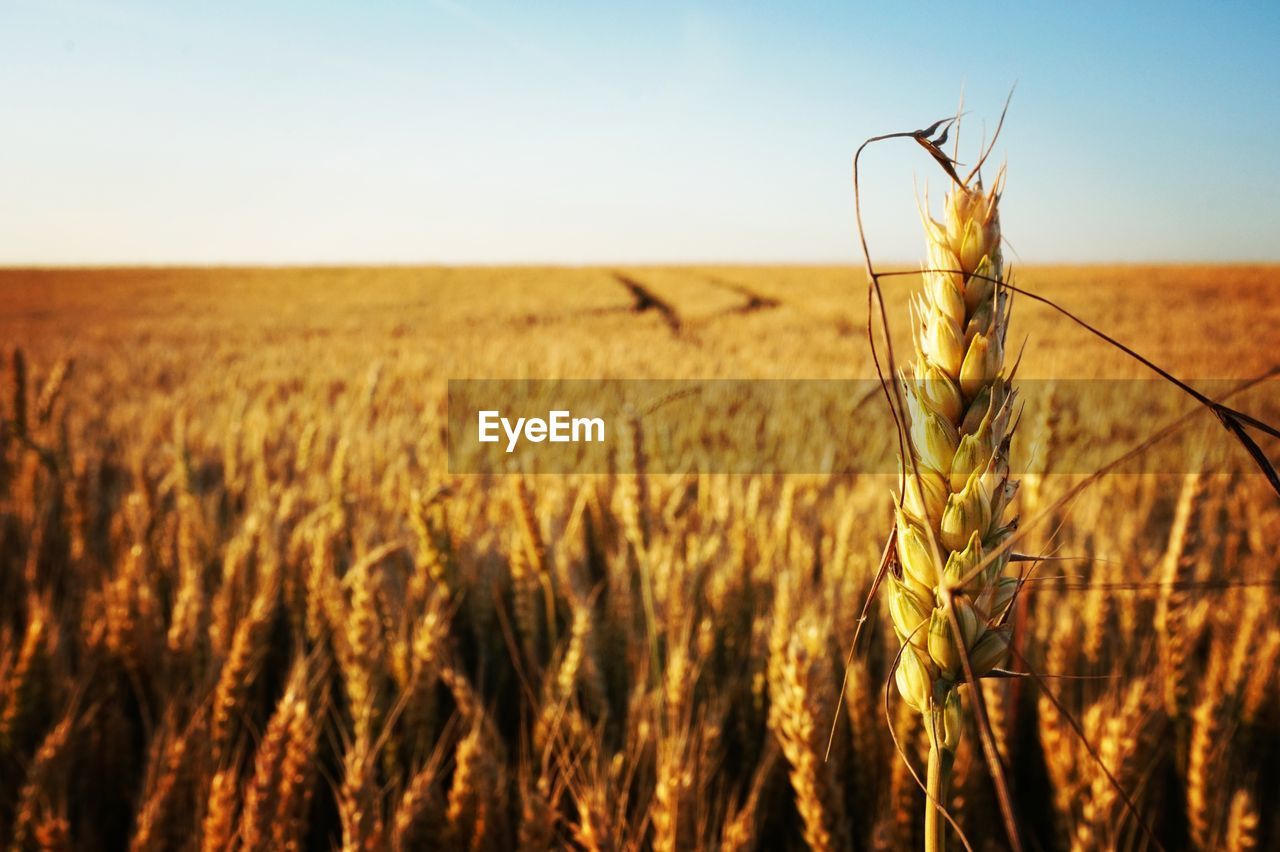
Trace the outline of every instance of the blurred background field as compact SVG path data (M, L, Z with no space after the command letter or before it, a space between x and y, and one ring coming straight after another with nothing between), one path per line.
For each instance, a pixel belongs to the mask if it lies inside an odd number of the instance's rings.
M891 723L912 766L922 768L922 733L883 686L897 644L879 607L849 674L830 759L823 761L854 627L890 525L892 476L603 474L529 477L450 475L445 460L446 381L459 378L871 378L864 276L858 269L812 267L15 270L0 270L0 342L6 357L0 485L0 834L18 848L289 848L914 848L922 796L888 735ZM1053 474L1086 422L1113 417L1116 454L1166 422L1145 410L1078 411L1065 404L1026 412L1014 440L1043 448L1044 467L1022 477L1023 552L1085 558L1043 563L1018 608L1017 666L1044 673L1061 709L1026 678L984 684L1028 849L1275 848L1280 842L1280 620L1275 613L1280 503L1238 447L1235 468L1209 475L1107 476L1063 508L1053 502L1081 477ZM1184 379L1245 380L1270 371L1280 353L1280 267L1230 266L1015 268L1017 285L1053 299ZM1146 379L1145 368L1025 298L1015 303L1011 341L1027 339L1019 379ZM1005 847L976 736L965 736L950 806L975 849ZM882 401L872 401L849 432L882 442L892 434ZM1070 725L1072 718L1155 833L1149 838ZM1280 423L1275 381L1242 398L1254 416ZM902 348L910 278L885 281ZM683 424L693 438L716 424L692 415ZM618 469L645 470L643 443Z

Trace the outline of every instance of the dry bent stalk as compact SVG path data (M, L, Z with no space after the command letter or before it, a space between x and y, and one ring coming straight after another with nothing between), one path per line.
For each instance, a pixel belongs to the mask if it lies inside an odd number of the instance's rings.
M948 196L944 224L922 214L928 237L928 266L912 307L916 322L916 357L911 374L900 376L910 438L909 457L903 460L903 491L895 514L900 575L888 577L890 610L903 651L895 676L904 701L924 716L930 747L927 781L926 850L942 850L945 828L939 803L945 801L955 752L963 726L963 710L957 685L967 679L962 655L967 655L973 678L981 678L1005 660L1011 632L1001 619L1017 585L1016 578L1002 576L1009 554L1001 545L1014 529L1003 517L1017 486L1009 480L1008 451L1015 394L1003 366L1010 295L1004 286L998 209L1003 171L991 189L957 180Z

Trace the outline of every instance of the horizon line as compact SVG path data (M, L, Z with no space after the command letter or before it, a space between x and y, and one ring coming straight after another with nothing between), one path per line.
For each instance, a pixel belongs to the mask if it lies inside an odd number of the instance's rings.
M864 269L863 261L857 259L801 261L797 260L660 260L576 261L532 260L495 261L361 261L269 262L238 261L216 262L185 261L82 263L0 263L0 272L45 272L161 270L195 270L404 269L509 269L532 268L582 269L635 268L655 267L664 268L843 268ZM1006 263L1009 268L1089 267L1280 267L1280 258L1247 259L1202 260L1165 259L1155 260L1055 260ZM921 268L919 261L886 260L878 262L877 266L899 269Z

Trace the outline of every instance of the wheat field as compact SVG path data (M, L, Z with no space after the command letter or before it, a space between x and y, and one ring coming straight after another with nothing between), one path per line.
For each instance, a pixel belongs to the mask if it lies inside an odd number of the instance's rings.
M620 470L566 475L471 475L448 472L446 381L466 378L871 379L864 275L846 267L5 270L0 272L0 347L5 355L0 442L0 836L11 849L917 849L923 825L924 724L886 685L898 644L881 598L847 673L846 656L892 520L891 474L645 473L643 444ZM1030 520L1020 552L1053 555L1017 602L1014 669L1041 674L982 682L1026 849L1280 849L1280 615L1276 614L1280 501L1222 429L1223 465L1195 473L1176 446L1155 445L1153 473L1105 475L1059 506L1087 471L1054 469L1089 441L1124 451L1166 424L1169 413L1116 405L1090 410L1065 399L1023 412L1014 441L1038 452L1011 512ZM1280 353L1280 267L1033 267L1014 271L1019 286L1054 299L1185 380L1246 380L1268 372ZM1014 335L1028 338L1019 379L1148 379L1142 367L1041 306L1018 303ZM974 849L1008 848L976 731L967 732L957 755L947 806ZM838 440L879 440L894 427L875 399ZM1264 421L1280 422L1276 381L1259 386L1238 404ZM902 307L914 281L897 279L886 298ZM681 425L696 442L710 421L692 416ZM797 435L831 426L794 418Z

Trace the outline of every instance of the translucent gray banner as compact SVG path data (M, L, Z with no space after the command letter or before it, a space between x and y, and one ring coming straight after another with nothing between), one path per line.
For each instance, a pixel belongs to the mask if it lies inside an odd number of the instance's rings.
M776 473L821 474L896 473L899 447L885 394L876 380L485 380L450 380L448 391L448 462L451 473ZM1089 474L1097 471L1178 421L1180 427L1149 448L1111 470L1123 473L1247 472L1254 469L1244 450L1212 415L1172 385L1159 380L1025 380L1016 382L1018 396L1010 461L1013 473ZM1197 380L1194 387L1212 399L1229 398L1231 405L1269 423L1280 423L1280 379L1271 379L1240 391L1241 381ZM1272 461L1280 466L1279 443L1258 435L1258 441Z

